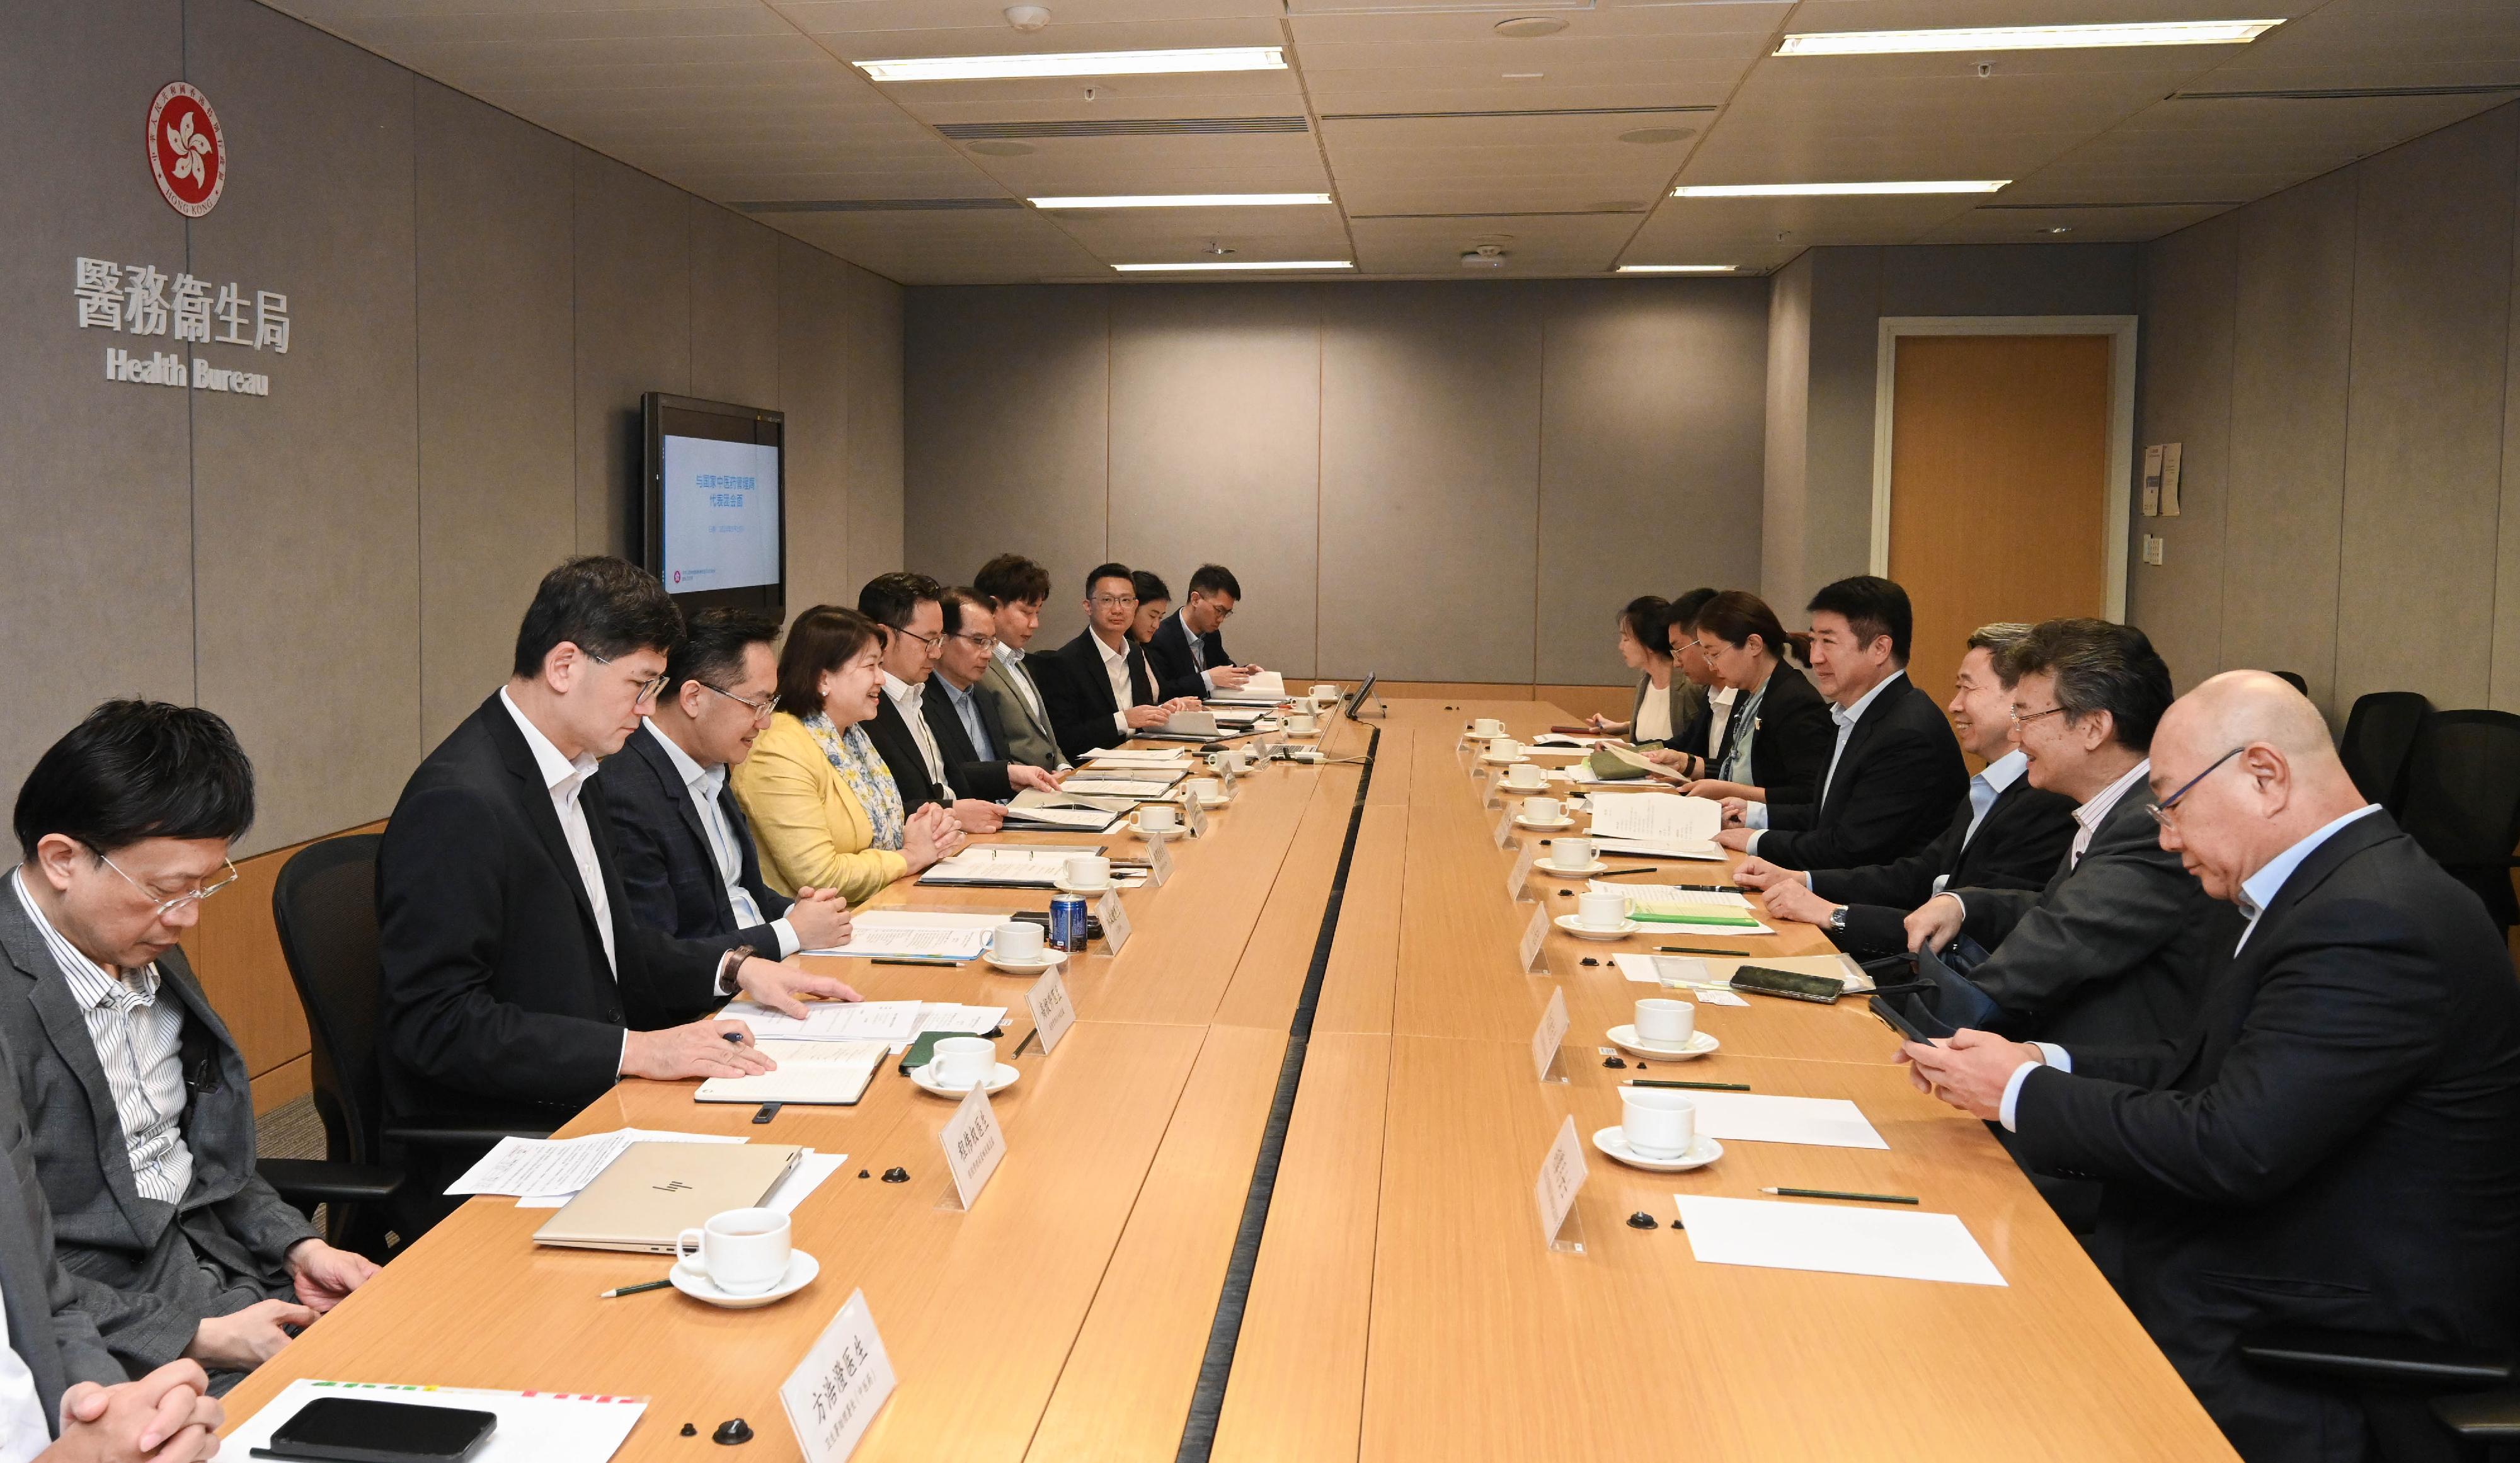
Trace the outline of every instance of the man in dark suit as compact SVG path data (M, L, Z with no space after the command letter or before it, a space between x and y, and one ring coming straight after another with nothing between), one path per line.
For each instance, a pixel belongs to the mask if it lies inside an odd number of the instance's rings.
M2008 696L1996 669L1996 658L2028 633L2027 624L2002 623L1983 626L1969 637L1948 710L1960 745L1984 762L1943 833L1915 854L1860 868L1794 871L1754 856L1734 872L1741 887L1762 892L1768 915L1824 927L1842 949L1871 953L1904 950L1906 914L1946 888L2040 890L2066 854L2075 830L2072 800L2028 785L2026 756L2013 746Z
M730 939L679 940L629 915L596 760L621 749L661 687L668 650L680 638L681 615L654 577L619 559L590 555L565 562L544 578L518 631L512 678L431 752L409 780L383 836L378 863L382 1091L388 1125L443 1116L547 1130L629 1075L667 1080L758 1073L773 1068L740 1022L700 1019L737 990L789 1015L803 1014L799 994L856 999L844 983L756 957ZM401 1222L415 1235L450 1208L439 1193L452 1172L417 1171L403 1188ZM441 1169L457 1156L443 1153L421 1166Z
M999 758L956 760L937 740L926 708L934 664L948 642L943 602L946 590L923 574L893 572L875 577L861 589L859 612L888 629L883 653L883 695L878 699L876 715L864 723L870 739L891 771L906 810L931 803L944 803L967 833L993 833L1003 826L1003 802L1017 788L1056 789L1057 778L1043 769Z
M0 900L0 1026L24 1110L35 1117L33 1152L64 1265L93 1287L86 1304L106 1345L135 1377L185 1356L203 1364L222 1393L346 1295L378 1271L375 1262L325 1244L304 1216L258 1176L250 1075L236 1043L210 1005L176 941L197 921L200 900L236 877L227 852L253 819L252 769L226 723L209 710L124 700L100 706L41 756L16 801L15 831L26 855Z
M1187 599L1180 611L1160 621L1145 650L1159 696L1203 699L1213 693L1239 690L1258 667L1236 664L1227 653L1221 635L1221 624L1236 612L1241 591L1236 576L1222 565L1202 564L1190 579Z
M598 773L629 912L664 934L688 939L731 939L777 958L846 942L851 922L837 892L808 890L794 902L765 885L745 815L727 781L732 766L744 760L775 709L778 623L755 612L718 606L691 617L684 639L668 658L665 689L642 726Z
M959 587L945 590L941 602L944 622L948 627L921 704L930 732L949 766L1009 762L1011 780L1016 769L1044 772L1039 781L1057 787L1058 775L1013 761L1008 753L1009 735L999 699L983 690L982 681L992 666L1000 663L995 656L997 619L993 603L974 589Z
M1039 628L1041 612L1052 587L1048 572L1030 559L1003 553L984 564L973 578L974 590L994 607L995 647L978 682L981 701L994 706L1003 735L997 751L1008 759L1055 771L1065 771L1069 764L1058 746L1043 693L1032 672L1026 652Z
M1891 580L1866 574L1826 584L1811 601L1811 663L1818 689L1829 703L1836 740L1815 798L1808 801L1724 800L1727 824L1718 842L1785 868L1841 867L1876 863L1907 856L1929 843L1945 826L1953 802L1965 789L1968 774L1950 727L1936 704L1906 675L1913 620L1906 590Z
M1027 660L1026 667L1050 673L1038 677L1061 752L1073 761L1098 749L1121 745L1139 730L1161 725L1178 711L1199 709L1199 699L1189 697L1160 702L1145 653L1127 634L1138 602L1127 566L1108 562L1090 571L1084 604L1090 617L1086 630L1049 657Z
M2367 1456L2364 1418L2349 1392L2301 1386L2248 1367L2236 1339L2263 1326L2307 1326L2507 1349L2520 1288L2520 997L2507 949L2474 894L2446 874L2351 784L2314 706L2272 674L2236 670L2211 679L2176 706L2154 743L2148 789L2161 802L2159 841L2243 917L2197 1022L2150 1045L2017 1044L1978 1030L1904 1050L1922 1085L2009 1130L2024 1161L2094 1176L2105 1185L2096 1249L2121 1295L2246 1459L2354 1461Z
M2066 855L2041 890L1947 890L1917 908L1906 921L1907 947L1945 949L1963 932L1991 954L1964 975L2004 1011L1999 1028L2026 1039L2148 1042L2187 1029L2219 940L2227 938L2233 916L2160 844L2142 797L2153 731L2174 698L2169 670L2140 630L2094 619L2068 618L2042 622L2011 648L2001 661L2030 785L2074 799L2076 828Z

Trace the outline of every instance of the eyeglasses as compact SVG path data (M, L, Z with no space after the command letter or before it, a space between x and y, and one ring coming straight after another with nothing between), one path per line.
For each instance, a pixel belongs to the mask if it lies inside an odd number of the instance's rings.
M754 723L766 726L772 719L776 709L776 699L758 702L742 697L707 682L695 678L697 683L713 692L747 709Z
M994 634L987 632L978 633L958 633L946 638L962 640L982 651L992 651L998 642Z
M669 675L663 671L654 676L638 683L638 692L635 704L652 702L662 693L669 681ZM589 658L598 663L612 664L612 659L589 651Z
M204 900L237 881L240 875L233 863L223 858L224 876L215 882L170 898L161 898L149 891L101 850L93 850L101 862L115 872L138 892L155 903L157 917L162 921L170 919L177 911Z
M1140 602L1136 595L1120 596L1095 595L1090 602L1098 608L1135 608Z
M2213 772L2246 750L2245 744L2226 753L2205 769L2189 780L2166 800L2147 805L2147 810L2156 822L2165 827L2175 827L2173 815L2180 802L2200 783Z
M2045 710L2024 714L2017 705L2009 708L2008 712L2011 723L2016 731L2030 723L2051 715L2059 714L2068 709L2060 706L2050 708Z
M927 636L921 636L903 630L898 632L909 640L925 646L931 656L940 653L944 642L948 637L942 632Z

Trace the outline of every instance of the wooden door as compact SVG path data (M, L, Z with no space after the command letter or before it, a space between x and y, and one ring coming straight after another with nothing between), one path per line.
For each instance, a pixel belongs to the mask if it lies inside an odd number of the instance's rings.
M1968 634L1986 622L2104 615L2111 338L2104 336L1907 336L1896 340L1888 574L1908 589L1915 611L1910 674L1929 694L1946 701Z

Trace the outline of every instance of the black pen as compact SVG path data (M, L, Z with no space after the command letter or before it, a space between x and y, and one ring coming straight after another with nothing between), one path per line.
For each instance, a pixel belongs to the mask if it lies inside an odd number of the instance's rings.
M1632 1078L1624 1085L1659 1088L1676 1088L1730 1091L1752 1091L1750 1084L1742 1083L1663 1079Z
M1915 1197L1881 1194L1780 1187L1762 1188L1763 1193L1787 1197L1798 1197L1910 1205L1917 1205L1920 1201Z
M1672 887L1677 890L1688 892L1741 892L1739 886L1722 885L1679 884Z
M1657 945L1654 949L1660 953L1668 953L1724 956L1747 959L1752 958L1748 952L1707 947Z
M876 957L869 962L874 965L884 966L933 966L956 967L963 965L965 961L939 957Z
M1614 878L1661 871L1658 866L1646 866L1644 867L1615 870L1593 876L1597 878ZM1675 888L1688 888L1685 886L1675 886Z
M738 1031L726 1031L721 1033L724 1040L738 1044L745 1044L750 1038L750 1033L748 1029Z
M666 1279L619 1287L600 1293L599 1299L610 1299L669 1287L673 1284L670 1279Z

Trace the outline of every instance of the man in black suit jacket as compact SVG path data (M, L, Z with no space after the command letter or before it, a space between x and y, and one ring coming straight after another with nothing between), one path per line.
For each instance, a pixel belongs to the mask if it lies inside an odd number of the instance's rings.
M2242 1454L2253 1460L2346 1460L2365 1457L2364 1424L2351 1395L2250 1370L2235 1341L2258 1327L2309 1326L2505 1349L2520 1289L2520 997L2507 949L2478 901L2352 786L2311 703L2271 674L2240 670L2213 678L2182 701L2161 726L2149 786L2166 812L2160 837L2214 893L2245 916L2198 1020L2167 1040L2135 1047L2016 1044L1977 1030L1904 1051L1923 1084L1981 1117L2003 1122L2025 1162L2094 1176L2106 1186L2096 1251L2128 1303Z
M1235 664L1223 644L1220 625L1236 612L1241 591L1235 575L1221 564L1201 565L1190 580L1187 599L1180 611L1160 621L1145 649L1158 694L1167 698L1199 698L1243 687L1255 667Z
M981 684L992 666L999 663L995 653L998 621L994 601L973 588L960 587L945 590L941 602L944 623L951 626L935 659L920 707L948 769L1001 768L1011 792L1015 786L1056 788L1059 774L1012 758L1003 704ZM965 771L972 786L983 786L974 770Z
M1018 788L1055 789L1058 780L1044 769L999 758L983 761L968 754L958 759L936 739L926 706L934 664L952 639L945 631L945 599L968 592L947 590L925 575L892 571L869 581L859 593L859 611L888 630L883 656L883 691L875 716L862 724L890 770L908 811L932 802L947 805L967 833L996 832L1004 824L1001 803ZM958 618L954 636L967 635Z
M512 678L427 756L408 782L382 842L378 868L382 1091L388 1124L447 1116L546 1130L630 1075L665 1080L754 1074L773 1068L741 1023L698 1019L738 989L788 1014L802 1014L799 993L855 999L842 983L746 955L731 939L681 941L629 915L596 761L623 746L660 687L668 649L680 637L680 613L653 577L619 559L592 556L566 561L543 579L518 634ZM399 1198L412 1236L446 1212L444 1172L415 1172Z
M849 930L848 908L833 891L808 891L795 902L766 887L746 818L728 781L731 766L742 761L771 717L776 694L776 620L755 612L717 606L691 617L686 637L667 659L666 687L644 724L598 773L629 912L662 933L686 939L732 940L777 958L846 942Z
M1044 672L1037 677L1061 750L1070 760L1079 760L1095 750L1121 745L1139 730L1161 725L1177 711L1199 709L1198 699L1186 697L1160 703L1145 653L1127 634L1137 602L1131 572L1125 565L1106 563L1091 571L1087 582L1088 626L1079 635L1047 658L1027 660L1026 666ZM1129 692L1124 700L1114 682L1123 676Z
M1830 702L1837 734L1823 776L1810 800L1725 799L1726 827L1718 842L1785 868L1841 867L1880 862L1912 854L1939 834L1969 777L1956 741L1938 707L1905 675L1913 617L1906 591L1892 580L1867 575L1834 581L1811 600L1811 662L1819 692Z
M1970 636L1948 709L1960 745L1986 764L1972 779L1944 832L1922 849L1902 859L1857 868L1795 872L1755 856L1735 870L1736 883L1763 892L1767 914L1826 928L1842 949L1871 953L1905 950L1907 913L1946 888L2040 890L2065 857L2076 828L2073 800L2029 786L2026 756L2012 746L2009 698L1996 669L1995 658L2029 632L2027 624L1998 623L1982 627Z

